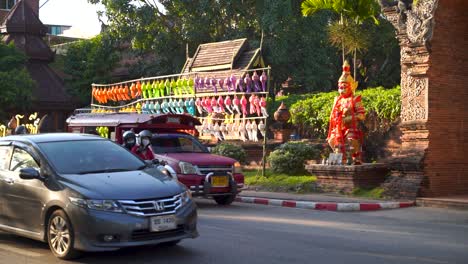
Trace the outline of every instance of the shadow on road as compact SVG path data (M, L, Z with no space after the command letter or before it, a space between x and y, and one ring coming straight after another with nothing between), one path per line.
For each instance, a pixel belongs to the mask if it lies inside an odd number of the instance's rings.
M11 234L0 232L0 244L14 245L15 247L20 248L27 249L25 248L32 249L46 249L48 250L49 248L47 243L34 240Z
M166 247L157 245L122 249L114 252L87 253L81 258L74 261L73 263L99 264L106 263L133 263L137 257L139 263L169 263L177 261L184 261L189 262L194 256L198 256L198 253L185 247L184 248L183 241L180 245L173 247Z

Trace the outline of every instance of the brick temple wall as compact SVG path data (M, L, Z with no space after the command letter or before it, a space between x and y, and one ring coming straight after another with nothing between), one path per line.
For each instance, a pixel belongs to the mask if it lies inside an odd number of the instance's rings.
M462 194L468 194L468 69L468 0L439 0L438 6L435 13L435 24L431 46L430 65L428 73L429 80L428 99L428 114L427 127L429 131L429 145L424 163L425 177L423 181L422 196L440 196Z

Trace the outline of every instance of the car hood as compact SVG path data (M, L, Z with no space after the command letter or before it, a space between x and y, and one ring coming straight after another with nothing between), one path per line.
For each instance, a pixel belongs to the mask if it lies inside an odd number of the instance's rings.
M174 162L182 161L191 163L194 165L233 165L236 161L234 159L222 156L212 154L208 153L167 153L163 154L157 154L164 160L170 159Z
M80 175L72 174L60 175L60 182L89 199L110 199L114 200L123 199L144 199L159 198L171 196L178 194L186 190L179 182L161 173L155 169L147 169L140 171L116 172L107 173L87 174Z

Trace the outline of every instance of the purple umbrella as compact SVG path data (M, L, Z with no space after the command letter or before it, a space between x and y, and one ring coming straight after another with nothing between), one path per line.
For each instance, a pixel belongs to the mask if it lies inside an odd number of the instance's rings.
M216 85L217 81L215 78L213 78L210 80L212 87L213 85L214 92L217 93L217 89Z
M254 72L253 76L252 77L253 82L255 87L255 91L258 92L262 91L261 90L260 85L260 76L256 73L258 72Z
M199 87L199 83L200 79L197 75L197 78L196 76L194 80L195 88L195 92Z
M205 77L204 84L205 82L205 87L208 88L209 88L209 87L211 83L211 79L209 77Z
M232 85L231 81L229 77L226 77L225 81L224 81L227 86L228 90L228 92L231 92L232 86Z
M267 91L266 90L267 75L266 74L264 70L262 74L260 77L260 81L262 85L263 92Z
M204 80L201 76L199 79L199 87L200 89L204 89L204 84L205 86L204 81Z
M234 74L233 73L230 77L230 81L232 86L232 90L235 92L236 92L237 86L237 80Z
M244 81L246 85L247 89L247 93L251 93L252 91L251 92L252 79L251 79L249 74L247 72L245 79L244 77Z
M239 78L237 81L236 86L240 87L239 88L239 91L242 92L246 91L245 90L244 86L244 82L242 78Z
M220 78L222 79L218 79L218 84L221 90L224 90L224 79Z

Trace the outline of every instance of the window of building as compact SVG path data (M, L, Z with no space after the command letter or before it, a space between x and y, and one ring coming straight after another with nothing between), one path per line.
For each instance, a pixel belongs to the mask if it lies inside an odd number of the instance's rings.
M0 0L0 9L10 10L15 4L17 0Z

